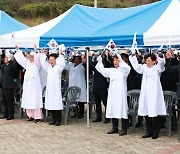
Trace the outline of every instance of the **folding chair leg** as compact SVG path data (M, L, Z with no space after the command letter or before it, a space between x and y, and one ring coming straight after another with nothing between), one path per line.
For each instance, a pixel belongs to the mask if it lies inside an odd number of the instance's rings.
M78 110L76 106L75 111L76 116L77 114L77 123L78 121Z
M168 135L170 138L171 134L171 117L168 117L168 121L167 119L168 123Z
M69 108L65 108L64 111L65 114L64 119L64 125L67 125L68 116L69 112Z
M136 121L136 115L132 115L132 133L135 133L135 129Z

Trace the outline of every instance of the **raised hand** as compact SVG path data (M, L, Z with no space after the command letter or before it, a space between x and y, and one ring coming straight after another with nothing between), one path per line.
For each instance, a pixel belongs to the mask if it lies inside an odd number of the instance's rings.
M37 52L37 47L35 43L33 47L35 52Z
M19 49L18 45L15 45L15 49L16 51L19 50Z
M63 49L59 49L59 55L62 55L63 53Z
M41 48L41 53L44 53L45 52L44 48Z
M97 59L98 62L102 62L102 56L100 54Z
M122 58L118 53L116 54L120 62L121 60L122 62Z

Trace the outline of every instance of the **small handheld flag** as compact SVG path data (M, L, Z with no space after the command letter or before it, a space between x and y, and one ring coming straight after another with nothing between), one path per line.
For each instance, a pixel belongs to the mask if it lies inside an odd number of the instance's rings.
M66 45L62 44L58 46L59 50L63 50L62 51L66 50L65 46Z
M117 49L116 45L112 39L112 37L106 46L106 50L107 49L113 53L113 54L117 53Z
M137 32L135 32L134 35L133 41L131 49L131 53L134 54L136 53L136 50L139 55L140 53L138 50L137 45L136 36Z
M58 47L58 43L53 39L51 39L47 45L51 48L49 49L57 49Z

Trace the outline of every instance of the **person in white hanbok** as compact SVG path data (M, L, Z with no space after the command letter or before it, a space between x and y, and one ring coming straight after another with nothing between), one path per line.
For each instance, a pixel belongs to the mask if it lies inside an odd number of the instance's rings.
M46 86L45 103L45 109L50 110L50 111L52 114L52 119L49 123L49 125L53 125L57 126L61 125L62 116L61 114L61 110L63 110L63 106L61 90L61 75L63 70L65 66L65 60L63 56L64 55L59 54L59 58L58 55L54 53L49 55L49 64L46 60L47 56L43 53L41 53L40 58L41 63L43 68L47 73L47 82Z
M146 134L141 137L144 138L152 137L152 139L156 139L158 138L159 130L159 115L166 115L166 110L163 93L161 84L160 80L160 76L161 74L165 69L164 64L165 66L165 58L161 58L158 56L151 54L150 54L146 56L146 64L138 64L138 62L136 56L130 56L130 61L133 67L139 74L143 74L141 87L141 91L139 100L138 115L143 116L145 116L146 122Z
M118 133L118 120L121 119L122 119L122 129L119 135L125 135L127 134L128 124L128 117L127 113L128 109L127 98L127 81L128 73L129 75L131 69L129 65L123 61L120 55L118 53L113 59L114 67L116 68L104 68L103 64L102 63L102 58L100 55L97 60L98 62L96 66L97 71L98 71L105 77L110 78L110 82L109 86L107 103L106 116L106 118L112 118L112 130L107 133L110 134Z
M26 70L24 77L23 88L22 98L22 102L21 107L27 110L26 111L26 112L29 118L28 121L33 121L35 118L35 122L37 122L41 119L43 118L42 110L43 106L42 101L42 93L40 79L39 74L39 70L41 66L40 63L39 54L37 51L36 45L35 47L34 45L35 52L31 52L29 55L29 59L25 58L21 50L20 51L17 45L16 48L16 52L14 56L14 57L19 64Z
M75 55L77 56L73 56L73 63L66 64L66 68L65 69L69 71L69 87L74 86L76 86L80 88L81 90L80 98L77 100L79 109L78 112L78 118L83 118L84 116L84 105L86 101L86 86L85 73L85 69L83 65L82 64L82 60L81 55Z

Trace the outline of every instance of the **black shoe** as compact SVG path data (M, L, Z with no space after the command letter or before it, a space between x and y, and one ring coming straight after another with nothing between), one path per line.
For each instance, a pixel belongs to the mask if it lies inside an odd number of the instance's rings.
M135 126L135 128L139 128L142 124L139 122L137 122Z
M34 119L35 118L30 118L26 121L33 121Z
M56 122L54 125L56 126L60 126L62 124L60 122Z
M153 134L152 139L158 139L158 135L156 135L158 134L154 135Z
M10 120L14 119L14 117L9 117L5 120Z
M53 125L57 122L53 120L49 122L49 125Z
M78 115L78 119L83 119L84 117L84 115Z
M123 136L127 134L127 131L123 130L118 134L121 136Z
M4 119L9 117L4 115L0 117L0 119Z
M151 133L146 133L146 134L141 137L144 138L148 138L153 136L153 134Z
M110 119L105 118L104 122L103 123L105 124L110 123Z
M112 129L111 131L107 132L107 134L118 134L118 129Z
M35 123L40 122L40 119L35 119Z
M96 118L96 119L92 121L94 122L101 122L103 120L100 118Z

